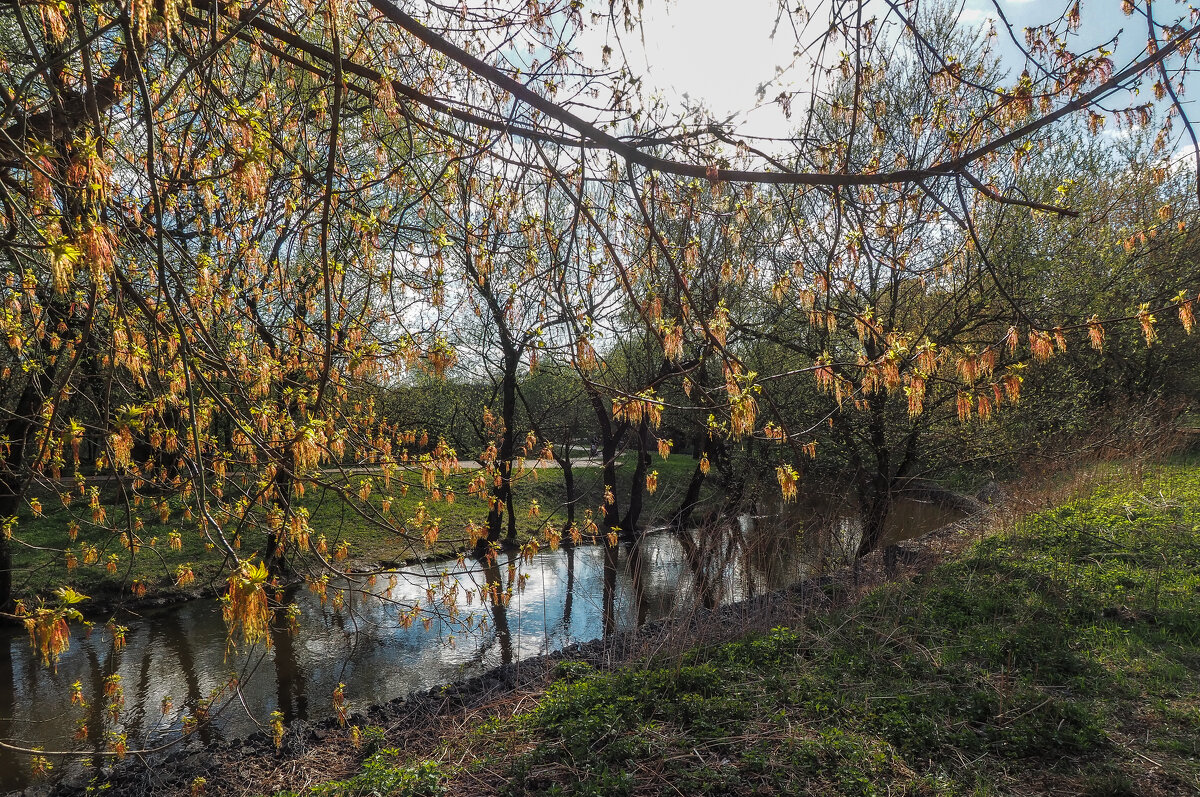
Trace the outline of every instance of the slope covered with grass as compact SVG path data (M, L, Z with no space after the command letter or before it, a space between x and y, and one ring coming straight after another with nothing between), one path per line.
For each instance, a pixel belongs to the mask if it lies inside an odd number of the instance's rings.
M856 604L787 628L674 658L601 672L582 665L564 665L535 706L513 718L495 719L465 740L446 741L437 754L418 761L387 750L369 759L375 772L420 771L426 777L410 793L741 795L769 794L942 795L1026 794L1157 795L1200 793L1200 470L1194 462L1157 468L1137 482L1110 472L1108 484L984 536L962 555L904 583L885 585ZM371 793L360 772L359 779L328 785L329 793Z

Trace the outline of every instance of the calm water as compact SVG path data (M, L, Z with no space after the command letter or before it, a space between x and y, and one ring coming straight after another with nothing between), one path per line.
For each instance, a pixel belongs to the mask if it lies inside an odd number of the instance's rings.
M493 568L444 562L399 571L390 599L383 596L389 578L382 576L368 593L344 592L344 605L334 608L332 584L325 602L305 589L290 597L301 609L296 633L275 632L273 647L226 653L226 628L215 601L193 601L120 619L129 629L126 648L116 652L109 631L99 627L89 636L78 630L55 672L42 666L18 628L0 631L0 701L0 738L23 747L91 751L103 748L108 732L125 733L130 749L157 747L177 736L184 717L212 698L213 724L197 732L235 736L252 732L276 709L290 719L324 717L333 714L332 693L341 682L352 710L601 636L703 605L712 606L783 588L843 557L857 543L857 519L827 508L810 507L768 517L743 516L735 527L720 531L648 534L636 545L621 544L616 551L594 546L540 553L529 563L504 553ZM888 542L914 537L961 517L954 512L924 503L900 501L889 519ZM0 750L0 791L28 784L29 757ZM119 673L126 706L115 722L105 714L104 681ZM481 588L490 583L513 586L507 608L479 599ZM455 614L438 598L430 605L427 590L454 591ZM80 681L89 709L71 705L71 684ZM417 604L423 608L419 619L406 628L397 616ZM86 741L71 741L81 719L88 723ZM163 700L169 696L173 707L164 715ZM227 685L237 678L236 692Z

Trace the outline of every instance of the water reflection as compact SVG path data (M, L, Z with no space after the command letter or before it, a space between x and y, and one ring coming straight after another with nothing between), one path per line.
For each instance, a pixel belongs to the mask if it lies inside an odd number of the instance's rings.
M398 573L389 595L385 577L368 593L346 592L338 602L333 584L324 598L303 590L291 597L299 606L298 629L289 633L282 617L271 627L272 648L226 653L226 631L216 602L198 601L147 612L121 621L129 627L126 650L114 651L111 634L99 627L90 636L79 629L55 672L41 667L20 630L6 628L0 638L0 673L0 737L24 746L101 751L110 732L126 733L130 749L157 746L216 695L213 726L203 726L199 733L246 734L275 709L288 721L332 715L332 692L341 682L354 709L543 653L701 607L708 608L785 587L843 557L857 545L855 519L828 507L809 506L743 518L726 526L678 532L661 531L618 546L581 546L542 552L527 563L506 552L487 563L436 563ZM889 540L914 536L957 518L931 505L900 501L890 522ZM0 750L0 789L24 786L28 761ZM116 724L106 717L105 680L119 674L126 705ZM80 681L89 707L71 705L70 686ZM404 614L413 606L423 606L425 620L405 623ZM87 723L86 741L71 741L80 719ZM238 701L228 701L231 677L238 683ZM429 588L444 586L431 606ZM164 715L163 702L169 695L173 705Z
M305 676L299 661L295 637L290 631L281 617L277 617L269 631L271 635L276 686L276 709L282 713L284 722L289 723L295 720L308 718L308 701Z

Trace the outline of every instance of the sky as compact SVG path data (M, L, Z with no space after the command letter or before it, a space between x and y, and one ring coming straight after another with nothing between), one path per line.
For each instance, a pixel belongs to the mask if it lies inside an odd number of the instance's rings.
M644 75L649 88L681 108L686 100L704 102L718 120L737 111L745 133L769 136L785 136L790 126L778 106L770 102L763 108L756 98L756 89L762 82L777 78L767 96L772 98L784 88L804 87L808 71L796 66L776 77L776 66L793 64L796 41L790 29L783 29L772 39L779 0L647 0L643 14L642 35L622 33L622 41L630 66ZM1123 16L1118 0L1086 0L1083 4L1083 23L1077 43L1095 45L1124 29L1114 63L1118 69L1141 52L1147 39L1136 18ZM999 0L1000 7L1021 39L1023 26L1045 22L1061 14L1067 3L1043 0ZM990 0L964 0L960 17L962 25L981 28L998 15ZM580 43L589 60L606 40L602 31L590 31ZM1025 65L1011 42L999 48L1015 77ZM871 0L872 11L880 15L886 8L880 0Z
M644 67L650 84L667 98L682 104L686 98L692 102L703 101L719 120L732 112L741 112L743 119L772 134L788 126L778 106L772 103L757 108L756 90L759 85L776 78L776 66L788 66L793 60L794 37L789 30L771 38L778 6L776 0L742 0L735 15L728 13L729 4L714 0L677 0L668 6L662 3L648 4L643 24L645 31L645 50L631 53L631 61ZM795 83L800 76L788 73L782 79L785 84Z

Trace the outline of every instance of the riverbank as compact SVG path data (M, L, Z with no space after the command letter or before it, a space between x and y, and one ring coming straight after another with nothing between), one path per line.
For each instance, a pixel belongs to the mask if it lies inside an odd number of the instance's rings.
M278 754L265 735L234 748L179 750L175 766L139 776L148 793L186 793L201 776L208 794L424 794L770 794L1180 794L1200 791L1200 510L1200 467L1194 460L1151 468L1133 478L1108 465L1062 493L1055 506L1013 521L997 515L930 535L896 555L901 577L888 582L882 554L857 568L764 602L691 618L684 631L666 629L574 651L583 661L553 657L503 669L467 683L389 704L357 717L362 747L335 725L292 727ZM748 626L757 632L730 641Z
M862 699L873 709L890 699L973 689L976 697L996 692L1005 706L1021 706L1030 693L1065 696L1086 706L1151 672L1156 690L1103 709L1103 717L1146 717L1165 703L1172 719L1162 733L1183 733L1180 755L1194 757L1196 694L1158 684L1162 662L1183 661L1172 683L1196 681L1196 632L1172 653L1154 639L1148 653L1118 649L1112 659L1082 669L1086 690L1045 666L1051 678L1039 680L1039 660L1021 661L1031 648L1044 647L1049 655L1091 656L1090 644L1121 638L1125 624L1134 623L1134 648L1148 640L1143 632L1161 627L1178 637L1180 617L1194 617L1200 581L1195 569L1198 463L1194 460L1125 473L1127 466L1103 466L1038 488L1055 507L1013 525L999 509L865 559L856 570L843 570L795 590L667 623L493 671L467 681L377 706L350 719L360 730L360 747L334 723L296 723L289 729L279 754L267 734L207 745L187 739L149 772L132 760L116 767L111 787L122 793L182 794L190 791L193 778L209 776L209 793L253 796L338 778L324 793L361 793L344 780L423 777L430 793L476 790L474 777L516 778L522 746L547 746L546 732L563 733L529 719L567 682L587 681L619 709L630 696L614 686L645 671L668 674L741 656L725 650L779 648L771 629L785 627L800 635L800 646L834 652L813 677L830 679L822 688L842 701L834 716L812 717L777 695L760 696L754 710L791 716L809 727L827 729L836 719L862 736ZM871 645L871 636L883 644L894 634L905 653L898 662L902 679L864 684L866 693L840 675L838 656L857 662L852 643L866 638L867 662L888 663ZM777 668L781 654L710 672L716 690L746 696L738 681L772 680L775 669L798 690L812 686L796 668ZM930 673L906 673L908 655L949 658ZM1158 736L1132 748L1171 769L1177 762L1162 753ZM987 719L954 720L952 707L943 707L947 727L983 732ZM66 782L82 790L92 773L63 764L53 774L71 773ZM704 751L708 743L684 723L682 739ZM1066 612L1063 624L1043 629L1044 612ZM900 582L883 588L884 600L869 591L889 581L889 562ZM936 755L989 759L952 746ZM992 646L982 664L972 652L982 638ZM612 705L578 707L583 715L613 711ZM1084 648L1063 650L1063 637L1079 637ZM992 635L962 637L972 623ZM1014 718L1008 708L992 719L1002 726ZM510 793L542 791L536 783L509 789ZM1147 613L1153 583L1160 606ZM680 699L704 702L705 694L685 692ZM1097 761L1094 749L1081 752L1083 764ZM479 763L498 754L505 768ZM654 706L639 706L652 712L645 724L657 728ZM937 590L941 604L927 606L929 591ZM403 750L402 756L372 755L390 749ZM1128 793L1180 793L1166 788ZM1015 568L998 568L1008 557L1017 561ZM1008 588L997 593L997 572ZM702 704L709 722L721 720ZM1113 739L1113 731L1101 722L1101 733ZM1010 637L1018 645L1003 658Z
M16 595L30 607L40 600L54 605L54 590L66 585L89 598L76 607L90 620L106 621L116 613L127 616L196 599L213 599L226 592L229 560L224 551L212 545L177 498L146 499L127 503L112 483L94 481L105 529L84 522L80 511L44 496L41 516L26 513L19 518L19 543L15 546L14 579ZM379 472L354 471L350 481L373 480L367 504L388 521L369 518L334 489L311 490L296 499L297 510L306 514L312 547L323 545L334 566L348 573L369 573L450 561L470 553L466 526L487 524L487 503L467 493L472 469L446 477L435 499L421 488L393 494L384 508ZM534 539L545 546L547 525L563 530L567 497L562 470L552 463L526 463L528 470L513 484L518 549ZM697 462L688 455L655 460L657 490L643 496L641 527L648 530L669 523L683 504ZM589 512L594 519L606 497L599 462L584 458L575 464L576 518L579 527L586 527ZM985 504L924 479L912 479L896 495L965 515L978 511ZM844 485L808 483L799 503L821 514L853 515L857 510ZM262 509L254 506L232 536L243 557L265 545ZM702 522L722 504L712 478L704 482L692 514L692 523ZM617 464L617 501L625 497L636 468L631 454ZM441 521L437 539L420 539L418 514ZM769 513L783 511L773 477L764 485ZM314 558L296 558L295 585L308 567L325 573ZM126 545L126 528L138 528L135 548ZM74 520L78 538L71 540L68 532Z
M228 565L225 552L210 545L177 497L126 502L120 491L97 482L98 506L107 528L99 528L86 521L94 516L85 499L76 495L69 508L56 497L43 496L41 516L25 513L18 518L14 564L15 593L29 604L51 597L54 590L66 584L91 599L78 607L91 617L106 616L118 607L135 611L223 593ZM386 522L373 522L332 489L311 490L296 499L297 507L307 514L313 547L323 542L331 558L345 542L345 561L338 564L361 571L452 558L468 549L466 524L484 525L487 517L487 503L467 493L473 475L469 469L441 480L436 500L422 489L394 490L385 511L381 476L356 471L351 477L356 492L365 478L373 481L368 503ZM563 526L567 497L562 471L551 463L543 468L530 466L514 484L514 504L519 545L541 535L546 523ZM679 455L654 463L658 474L657 491L646 499L642 524L649 526L667 521L679 508L696 463L690 457ZM582 527L586 510L596 511L605 497L601 471L594 460L584 460L575 467L577 518ZM242 524L235 540L245 554L259 549L266 543L260 522ZM433 540L422 540L415 519L419 512L441 519L441 533ZM634 473L632 455L618 466L618 496ZM136 527L139 544L132 550L118 530ZM712 489L706 485L700 504L711 499ZM77 524L77 539L69 539L71 521Z
M908 581L881 586L853 605L732 643L694 648L672 660L602 672L568 668L539 697L460 744L449 742L426 760L437 762L447 793L688 794L826 793L835 794L1179 794L1200 792L1200 470L1194 463L1156 468L1137 481L1122 481L1116 472L1070 500L987 533L965 551ZM398 755L393 765L414 765Z
M884 557L873 557L856 572L848 570L799 583L791 589L708 610L699 607L642 625L638 631L622 632L545 655L520 660L473 677L377 705L350 717L351 726L361 729L362 746L355 748L345 730L334 720L292 723L277 750L267 733L258 733L230 741L185 739L149 769L135 755L120 765L107 756L103 786L122 794L189 794L194 778L219 776L221 793L254 794L286 785L287 779L277 782L277 765L293 772L336 771L339 764L353 766L363 752L382 745L381 729L402 729L424 745L439 737L446 722L461 730L457 723L529 694L541 693L560 667L588 666L603 670L656 653L683 650L701 639L734 638L753 628L765 630L778 624L796 621L806 611L842 604L885 575ZM897 567L903 570L926 567L932 550L955 548L970 535L971 524L955 524L916 543L901 543L895 547ZM93 772L77 764L67 764L54 774L67 777L58 790L61 794L81 794ZM346 694L352 701L359 692L347 688Z

